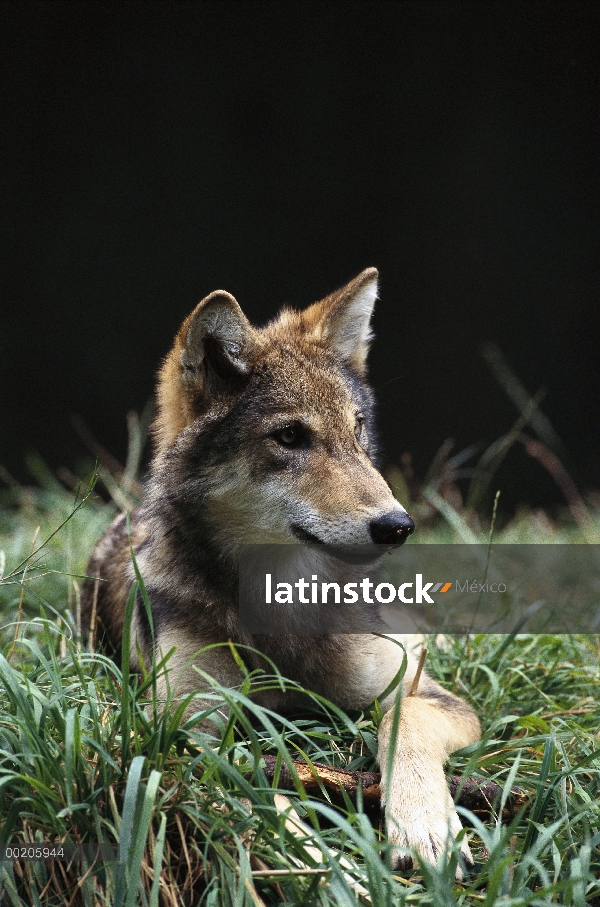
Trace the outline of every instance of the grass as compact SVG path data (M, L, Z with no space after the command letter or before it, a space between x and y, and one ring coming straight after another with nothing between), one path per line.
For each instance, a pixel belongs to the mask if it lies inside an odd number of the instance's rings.
M32 464L40 487L33 490L9 484L3 493L0 538L0 842L99 841L119 843L122 861L98 865L34 862L0 863L0 905L75 905L120 907L174 905L346 904L517 907L521 905L600 905L600 782L598 638L555 636L475 636L452 639L443 650L431 645L427 669L444 684L471 700L484 723L484 739L454 756L449 771L496 780L507 791L514 782L530 794L530 806L507 826L494 818L484 824L474 815L464 815L477 865L465 882L455 882L453 865L426 866L411 874L392 873L386 865L386 841L361 810L348 800L345 809L334 809L325 796L308 798L302 789L288 793L300 821L290 820L261 766L260 754L274 754L293 773L293 757L374 771L378 714L346 714L314 697L310 712L292 723L253 704L251 693L262 686L288 683L280 675L249 675L238 690L214 688L212 710L227 701L230 716L219 739L181 728L177 712L153 713L146 705L154 677L129 676L127 663L116 665L100 653L86 651L77 636L79 588L93 542L113 517L115 508L90 494L82 507L86 489L71 494L36 461ZM538 515L523 515L500 532L499 541L577 540L597 527L597 521L555 528ZM466 529L483 538L490 531L447 502L452 511L443 524L425 523L429 541L461 540Z

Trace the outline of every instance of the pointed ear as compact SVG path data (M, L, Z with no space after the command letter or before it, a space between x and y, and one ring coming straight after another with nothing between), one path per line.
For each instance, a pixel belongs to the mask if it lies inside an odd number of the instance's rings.
M369 267L344 287L309 308L302 314L312 334L331 348L333 352L349 364L361 377L366 371L366 361L372 336L370 322L378 290L378 270Z
M183 383L196 390L205 390L205 386L214 373L225 382L228 378L235 381L244 377L250 370L251 354L255 332L233 296L226 292L218 290L206 297L183 323L177 338L181 345L180 356Z
M256 333L243 313L234 297L225 291L218 290L206 297L184 321L175 339L174 346L167 357L159 374L158 391L158 412L155 427L159 448L170 444L184 427L196 418L199 411L210 403L215 396L234 392L243 385L250 371L258 344Z

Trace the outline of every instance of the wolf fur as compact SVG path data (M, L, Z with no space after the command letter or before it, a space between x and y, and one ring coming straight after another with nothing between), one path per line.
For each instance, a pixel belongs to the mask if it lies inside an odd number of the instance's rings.
M129 549L130 539L150 597L156 649L163 654L175 649L158 689L161 697L201 691L201 672L230 687L240 684L241 674L227 646L208 647L231 640L258 650L273 660L285 675L346 709L363 709L390 684L400 667L403 652L393 639L369 635L291 636L247 636L238 629L237 550L244 543L290 543L344 545L401 544L414 526L377 469L378 455L373 419L373 395L366 381L366 361L371 336L370 321L377 294L377 271L371 267L341 289L300 312L287 308L263 329L252 327L231 295L219 290L206 297L184 321L158 375L158 413L154 426L155 452L144 504L131 514L129 535L124 516L118 517L97 545L88 569L90 577L83 589L82 610L88 626L93 612L105 642L119 654L127 596L134 578ZM392 733L394 693L381 703L384 714L379 731L379 760L385 780L391 736L396 738L389 783L384 784L387 829L396 868L411 865L402 848L413 848L433 864L461 829L442 769L449 754L479 738L479 722L470 706L422 673L415 695L407 695L415 676L414 637L394 637L406 644L408 655L398 733ZM144 607L139 601L134 612L131 653L151 662L153 641ZM262 693L261 704L291 714L302 704L292 693ZM261 665L260 656L240 647L249 670ZM467 865L473 861L465 839L460 850Z

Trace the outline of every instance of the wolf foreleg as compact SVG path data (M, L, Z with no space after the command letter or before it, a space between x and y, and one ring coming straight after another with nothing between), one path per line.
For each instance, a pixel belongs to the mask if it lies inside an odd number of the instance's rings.
M382 802L385 806L388 839L393 846L392 865L397 869L417 864L404 850L413 848L428 862L435 864L461 830L461 824L448 789L443 767L450 754L479 738L479 723L470 706L446 691L426 677L424 695L407 696L402 700L399 722L396 708L392 707L384 716L379 731L379 748L378 757L382 774ZM466 865L472 865L474 861L465 838L461 845L461 854ZM398 722L394 754L390 759L390 742L394 721ZM456 876L462 879L462 869L458 866Z

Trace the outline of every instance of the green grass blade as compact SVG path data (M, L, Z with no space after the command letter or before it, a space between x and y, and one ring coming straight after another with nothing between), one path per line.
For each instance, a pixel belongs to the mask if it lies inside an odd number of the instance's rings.
M158 788L161 778L161 773L152 770L144 792L138 819L135 824L131 854L127 870L127 895L124 907L135 907L137 900L137 895L142 883L141 874L141 868L148 836L148 832Z

